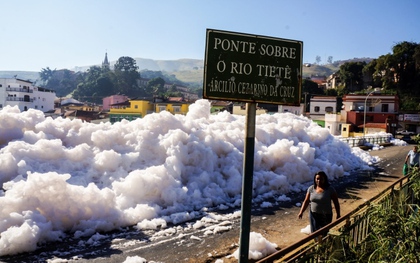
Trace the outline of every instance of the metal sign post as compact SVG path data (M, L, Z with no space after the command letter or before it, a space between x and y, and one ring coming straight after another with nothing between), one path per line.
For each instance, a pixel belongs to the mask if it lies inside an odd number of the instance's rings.
M248 262L253 182L255 136L256 102L286 105L300 105L301 96L302 68L302 58L303 42L291 40L209 29L207 29L206 50L205 58L203 98L212 99L222 99L232 101L246 102L247 108L246 131L243 166L242 205L241 210L240 255L239 262Z
M249 246L250 227L252 204L252 193L253 177L254 159L255 137L256 103L247 103L246 106L247 112L246 127L245 144L243 166L243 171L244 175L242 179L242 188L241 225L240 238L239 257L240 255L239 262L248 262Z

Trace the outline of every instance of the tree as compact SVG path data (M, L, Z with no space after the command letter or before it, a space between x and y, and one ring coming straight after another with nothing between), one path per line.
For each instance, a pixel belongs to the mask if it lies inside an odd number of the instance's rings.
M87 99L88 101L92 101L92 96L93 94L98 92L99 89L97 85L97 79L101 77L102 71L101 67L95 66L91 66L84 75L84 81L78 84L76 89L73 93L73 97L79 100L83 100Z
M350 92L353 91L362 90L364 87L363 73L363 69L366 65L366 62L362 61L364 62L347 62L340 66L339 75L341 79L345 84L345 85Z
M376 61L374 76L374 80L376 78L381 81L380 87L384 88L388 90L394 90L396 89L394 68L395 62L394 58L391 54L387 54L379 57Z
M374 59L366 65L364 67L362 70L364 76L366 76L366 82L367 86L377 87L381 87L381 84L379 76L376 75L375 72L377 61L378 60Z
M333 62L333 57L332 56L328 56L327 62L330 64L334 63Z
M138 85L138 81L140 78L140 74L138 71L138 67L135 60L130 57L120 57L114 66L114 72L116 76L116 84L115 82L116 89L120 91L120 93L124 94L130 97L135 97L145 95L141 91Z
M77 85L80 80L80 73L76 73L72 71L66 69L58 70L51 70L48 66L47 68L43 68L39 74L41 79L43 82L43 87L50 89L55 91L57 96L61 97L62 96L67 96L76 89Z
M159 78L154 78L150 80L149 81L147 85L147 92L150 94L158 97L163 95L165 91L164 88L165 82L162 78L158 77Z
M181 91L178 91L177 87L174 83L169 89L168 88L164 94L167 97L183 97L183 95Z
M115 62L114 69L115 71L128 72L137 72L138 70L138 65L137 67L136 62L133 58L129 57L120 57L116 63Z
M111 71L106 68L102 68L97 66L93 66L85 73L83 81L78 85L76 89L73 93L73 97L80 100L85 100L96 103L101 104L103 98L114 94L118 92L115 88L114 81L115 83L115 74Z
M415 62L417 72L420 72L420 43L415 49L413 57Z
M321 56L317 55L315 60L316 62L314 63L319 65L321 61Z
M72 92L77 86L76 80L69 71L66 71L63 77L59 83L59 90L56 90L57 93L59 93L58 96L66 96Z
M41 80L45 83L47 83L52 77L56 70L52 70L48 67L46 68L42 68L40 74L39 72Z
M301 101L305 101L305 96L306 98L307 103L305 106L305 112L309 111L308 105L309 107L309 101L307 101L311 96L312 95L324 95L324 93L323 89L319 88L317 83L309 79L303 79L302 82L302 94Z
M405 92L412 93L414 90L415 96L420 95L420 92L418 92L418 85L420 82L419 74L416 70L416 63L415 59L416 49L420 45L412 42L400 42L393 47L393 51L395 76L397 83L398 89L399 89Z
M324 93L323 89L319 88L317 83L309 79L303 79L302 84L302 93L306 92L312 95L324 95Z
M325 91L325 95L332 96L338 96L338 91L335 89L328 89Z

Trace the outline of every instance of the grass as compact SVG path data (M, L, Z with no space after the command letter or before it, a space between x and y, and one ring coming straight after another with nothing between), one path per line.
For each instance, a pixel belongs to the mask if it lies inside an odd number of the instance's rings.
M319 249L317 256L327 258L326 262L363 262L368 263L385 262L389 263L394 262L420 262L420 223L419 205L420 191L420 186L419 169L415 168L410 175L412 178L410 188L411 194L400 193L405 190L396 191L394 196L386 202L380 204L372 205L366 216L369 220L368 227L369 232L364 242L361 243L355 247L350 248L350 246L344 247L346 242L342 242L343 236L337 238L325 245L325 249ZM341 242L340 246L335 246L331 244ZM336 247L336 252L331 248Z

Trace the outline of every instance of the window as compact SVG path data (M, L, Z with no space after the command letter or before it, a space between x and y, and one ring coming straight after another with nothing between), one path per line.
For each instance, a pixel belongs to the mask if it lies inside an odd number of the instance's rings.
M178 113L182 110L179 109L182 107L178 106L175 106L173 107L174 113Z
M325 112L330 113L334 112L333 111L333 107L329 106L325 108Z
M158 109L159 107L159 112L164 111L166 110L166 106L159 106Z
M314 109L315 112L319 112L320 111L320 107L319 106L315 106Z
M388 108L389 105L387 104L382 104L382 106L381 111L384 112L388 112L389 109Z
M138 105L135 105L134 108L137 109L138 109Z

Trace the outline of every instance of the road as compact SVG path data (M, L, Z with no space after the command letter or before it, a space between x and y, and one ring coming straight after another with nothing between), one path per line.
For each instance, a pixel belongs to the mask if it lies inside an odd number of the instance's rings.
M140 232L134 229L126 229L104 234L103 239L99 240L93 245L73 239L69 239L64 242L51 244L31 253L0 258L0 262L12 262L29 263L40 262L114 263L123 263L128 256L138 256L146 259L150 262L162 262L166 263L179 262L190 262L209 263L214 262L218 259L222 259L224 263L237 262L238 260L230 256L238 247L240 228L240 218L234 218L228 221L215 222L213 227L224 227L225 231L210 235L206 235L203 230L191 228L191 221L171 229L176 232L162 232L158 236L156 231ZM412 145L406 146L390 146L378 151L371 151L370 154L381 158L374 173L360 173L335 180L333 184L339 194L340 205L342 210L341 214L344 215L356 208L360 204L373 197L402 176L402 165L407 152L411 149ZM297 216L300 207L295 204L303 201L305 192L291 196L290 202L282 202L279 206L263 209L254 209L251 224L251 231L262 234L268 241L275 243L281 248L290 245L306 236L300 229L307 227L308 221L306 217L299 221ZM225 214L233 211L224 211Z

